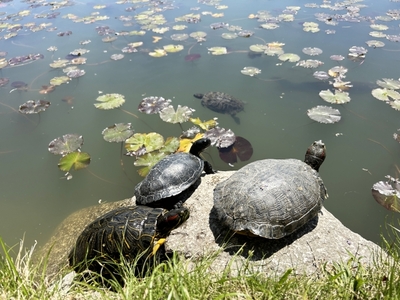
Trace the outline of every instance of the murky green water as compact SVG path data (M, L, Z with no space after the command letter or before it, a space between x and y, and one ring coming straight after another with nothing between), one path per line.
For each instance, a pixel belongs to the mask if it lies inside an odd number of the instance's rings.
M13 1L1 4L2 22L11 24L50 23L57 30L32 32L25 27L13 38L0 40L0 51L7 51L6 59L16 56L39 53L45 57L25 66L7 67L1 70L0 77L9 77L10 83L0 89L0 204L0 236L10 245L15 244L25 235L26 245L30 245L36 240L43 244L62 220L76 210L104 201L114 201L133 196L134 185L140 180L132 158L123 157L126 175L120 165L120 145L105 142L101 134L103 129L115 123L130 122L136 132L157 131L165 136L181 134L179 126L165 123L156 115L144 115L137 111L137 106L144 96L161 96L172 99L175 107L179 104L195 108L195 116L205 120L217 116L221 127L228 128L252 142L254 154L250 161L235 163L234 170L256 159L294 157L302 159L309 144L316 139L322 139L327 144L328 156L320 171L330 194L325 206L348 227L366 238L379 242L381 229L386 217L398 217L377 204L371 195L371 186L389 174L396 177L396 165L400 165L398 142L391 136L399 127L399 113L383 102L372 97L371 90L377 88L376 79L399 77L399 44L380 38L386 45L382 48L370 48L364 43L375 38L369 36L371 21L350 22L340 21L336 27L317 21L314 14L323 12L331 15L346 14L346 9L335 11L323 7L313 8L305 7L306 1L220 1L229 7L220 11L214 6L187 0L173 3L175 9L162 12L171 31L161 34L149 31L143 36L120 36L112 43L104 43L96 32L95 26L108 26L117 32L139 30L140 26L133 21L129 27L117 18L121 16L134 16L148 9L151 2L117 4L113 1L79 2L53 11L48 4L31 9L30 4L45 4L41 1ZM312 77L315 70L327 70L338 64L328 58L334 54L347 55L351 46L361 46L369 49L363 64L345 59L339 63L349 68L346 79L355 85L349 90L351 101L343 105L328 104L318 96L318 92L331 86ZM73 180L63 179L64 173L57 168L59 157L47 152L49 141L68 133L82 134L85 142L81 150L90 153L92 159L89 169L73 172ZM50 69L49 64L55 59L65 57L69 52L81 47L79 41L92 40L85 48L91 51L85 55L87 63L79 67L87 72L84 76L57 87L54 92L42 96L38 91L42 85L48 85L51 78L63 75L61 70ZM192 93L210 91L226 92L246 102L245 111L238 114L242 124L236 124L230 116L217 114L203 107ZM265 55L251 59L247 53L250 45L268 42L285 42L284 51L299 54L302 59L317 59L325 63L317 69L305 69L289 62L283 63L275 57ZM261 29L256 19L249 19L248 15L265 9L277 17L288 5L297 5L301 8L292 22L281 22L276 30ZM340 110L342 118L340 122L328 125L315 122L308 118L306 110L318 105L332 106ZM93 105L100 93L122 93L127 99L122 109L138 115L138 119L119 109L104 111L96 109ZM384 16L389 9L399 9L399 4L384 0L357 2L366 6L358 13L373 20L377 16ZM226 40L220 37L226 29L211 30L210 23L226 22L255 32L252 37ZM224 13L222 19L203 14L199 23L178 22L188 26L184 31L172 31L175 16L205 12ZM51 106L40 115L23 115L17 112L19 106L27 100L50 100ZM147 52L171 43L185 45L183 51L158 58L150 57ZM199 30L207 32L207 40L199 44L190 38L182 42L171 41L170 35L174 33L190 33ZM123 60L111 61L110 56L119 52L129 43L142 40L144 44L138 53L125 54ZM77 23L64 17L69 14L85 17L95 12L110 19L89 24ZM221 161L216 148L207 150L209 159L217 170L232 170L231 166ZM384 34L400 34L399 21L374 21L389 27ZM227 46L230 54L218 56L209 55L207 48L214 46ZM263 70L257 78L242 75L240 70L247 66L252 66ZM317 33L303 32L303 22L317 22L321 30ZM301 52L304 47L318 47L324 52L313 58ZM29 87L29 91L12 91L12 81L25 81ZM47 14L55 11L61 13L54 19L34 18L38 14ZM200 59L189 63L184 58L189 52L201 54ZM30 15L19 18L10 15L25 10L30 10ZM60 37L56 33L71 30L73 35ZM49 46L56 46L59 50L53 53L46 50ZM61 100L66 97L74 97L71 105ZM153 43L152 35L164 37L157 43ZM96 4L107 4L105 9L93 9ZM129 13L124 9L138 6L137 10ZM335 34L325 34L326 29L335 30ZM0 34L3 38L9 31L3 30ZM189 10L194 7L200 7L198 11Z

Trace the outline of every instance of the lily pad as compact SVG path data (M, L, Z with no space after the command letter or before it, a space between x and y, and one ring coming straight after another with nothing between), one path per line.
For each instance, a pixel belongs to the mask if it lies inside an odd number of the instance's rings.
M200 128L196 126L192 126L192 127L185 131L183 131L180 137L182 139L193 139L196 135L200 133ZM191 120L192 122L192 117ZM200 119L199 120L201 123Z
M155 49L154 51L150 52L149 53L150 56L155 57L162 57L167 55L167 51L166 51L163 49Z
M242 74L250 76L254 76L260 74L261 74L261 70L255 67L244 67L241 71Z
M242 161L246 161L250 159L252 157L253 153L253 148L250 142L246 139L242 137L238 136L236 136L236 141L230 146L226 148L218 148L220 158L225 162L229 164L233 164L237 162L237 158L238 158Z
M389 98L393 98L395 100L400 100L400 93L394 90L383 88L376 88L371 91L372 94L376 99L384 101L388 101L392 100Z
M228 40L237 38L239 36L236 33L232 32L225 32L227 33L222 33L221 37L225 39L229 39Z
M121 106L125 101L124 96L120 94L116 93L112 93L110 94L106 94L99 96L96 100L102 103L95 103L94 106L99 109L106 110L117 108Z
M33 101L35 100L29 100L23 104L19 106L19 112L25 114L34 114L39 113L46 110L50 105L51 103L47 101L41 100Z
M374 184L372 188L372 195L377 202L388 210L396 212L400 212L400 184L399 180L392 177L388 175L386 177L389 181L380 181Z
M182 45L176 45L171 44L163 46L163 48L166 52L173 53L178 52L184 49L184 46Z
M223 55L228 53L226 47L210 47L212 48L207 48L209 52L213 55Z
M63 156L60 160L58 164L59 169L65 172L69 172L73 166L74 170L78 170L86 168L90 163L90 156L88 153L75 151L67 154Z
M280 55L279 55L278 59L282 61L296 62L300 60L300 58L297 54L291 53L285 53Z
M311 119L320 123L329 124L331 124L339 122L341 118L339 110L326 106L317 106L312 108L307 111L307 114Z
M218 148L225 148L230 146L234 143L236 139L235 135L232 131L231 129L226 130L225 128L216 127L212 129L211 129L204 133L204 137L207 138L211 139L211 145L215 146Z
M64 59L59 59L61 60L56 60L51 63L50 62L50 67L55 68L63 68L67 66L70 62L70 60Z
M316 68L324 64L322 61L316 60L309 59L305 60L302 60L297 63L296 66L300 66L306 68Z
M153 152L154 151L159 149L163 147L164 143L164 139L163 136L157 133L153 132L147 134L143 133L136 133L125 141L125 147L128 152L135 152L142 148L145 148L145 153Z
M326 80L330 78L328 73L324 71L317 71L313 73L313 77L320 80Z
M152 152L150 153L146 153L145 155L138 157L134 163L135 166L143 166L143 168L139 169L138 172L140 176L145 177L153 166L159 161L168 155L167 153L161 152Z
M122 142L126 140L134 134L134 130L131 127L131 123L117 123L104 129L102 132L103 137L105 141L110 142L118 142L118 143Z
M66 76L62 76L58 77L55 77L50 80L50 85L57 86L65 83L69 81L70 79L70 77Z
M178 105L176 112L172 105L170 105L160 111L160 118L164 121L170 123L176 124L177 123L182 123L188 121L190 117L195 110L186 106L184 106Z
M365 43L370 47L377 48L384 47L385 45L385 43L381 41L375 40L370 40Z
M348 93L339 90L335 90L333 94L328 88L328 90L324 90L320 91L319 96L325 101L330 103L341 104L349 102L351 100Z
M140 103L138 107L138 110L143 113L150 114L154 114L158 113L163 109L170 105L171 101L170 99L166 99L162 97L150 96L149 97L145 97Z
M207 39L205 39L207 35L208 34L202 31L195 31L197 32L193 32L189 34L189 36L195 39L199 42L205 41Z
M198 126L202 129L205 130L209 130L217 126L218 124L219 123L215 120L217 119L213 119L206 121L202 121L198 118L190 118L190 121L194 124Z
M71 152L77 151L83 145L84 141L82 136L81 135L73 134L66 134L61 137L59 137L53 140L49 143L48 150L51 153L58 155L64 155Z
M377 82L376 82L380 87L388 89L400 89L400 80L391 79L385 78L383 78L381 82L381 80L377 80Z
M279 28L279 25L275 23L266 23L262 24L259 26L265 29L273 30L274 29Z
M188 37L189 39L189 35L187 34L172 34L171 37L172 40L177 41L183 41L187 39Z
M302 49L302 52L311 56L314 56L319 55L323 52L320 48L312 47L307 47Z
M249 48L251 51L259 53L263 53L268 47L267 45L261 44L253 44L255 45L251 45Z

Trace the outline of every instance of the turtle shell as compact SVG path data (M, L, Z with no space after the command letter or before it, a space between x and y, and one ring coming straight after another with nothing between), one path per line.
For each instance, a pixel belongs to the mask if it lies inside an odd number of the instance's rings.
M220 113L224 113L234 115L239 112L244 110L244 103L240 100L228 94L221 92L206 92L201 99L201 104L206 107L213 111Z
M326 189L318 173L307 164L297 159L266 159L254 162L242 168L224 182L218 184L214 191L214 209L218 218L225 226L238 233L259 236L272 239L279 239L295 231L317 215L321 209L323 200L327 197Z
M143 181L136 185L134 194L136 198L136 204L141 205L155 206L168 208L172 208L177 203L188 197L194 190L198 186L200 177L204 168L204 161L196 156L189 153L183 153L179 152L168 156L163 159L154 165Z
M94 263L93 259L100 260L104 259L103 263L111 260L117 262L121 260L121 254L126 259L132 261L141 253L144 261L151 256L155 242L160 239L166 237L172 229L183 223L189 216L188 210L183 208L176 211L176 215L179 219L173 216L171 225L168 225L168 220L158 223L160 217L168 213L168 210L161 208L152 208L144 206L132 206L119 208L111 211L98 218L86 227L77 239L75 247L69 254L69 261L71 266L75 266L80 271L87 267L92 270L97 271L101 264ZM87 266L82 263L87 261Z

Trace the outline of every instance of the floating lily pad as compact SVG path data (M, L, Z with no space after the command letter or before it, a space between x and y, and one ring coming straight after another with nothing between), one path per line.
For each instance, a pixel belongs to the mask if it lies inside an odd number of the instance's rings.
M396 212L400 212L400 181L388 175L386 178L388 178L388 181L380 181L374 184L372 188L372 195L377 202L388 210Z
M296 62L300 60L300 58L297 54L291 53L285 53L280 55L279 55L278 59L282 61Z
M70 62L70 61L66 59L62 59L60 60L56 60L51 63L50 62L50 67L55 68L63 68L67 66Z
M70 78L77 78L82 76L85 75L85 71L80 69L73 69L75 70L71 70L66 73L66 75Z
M122 54L114 54L109 57L113 60L120 60L124 58L124 55Z
M266 23L262 24L259 26L265 29L273 30L274 29L279 28L279 25L275 23Z
M163 49L155 49L154 51L150 52L149 53L150 56L155 57L162 57L167 55L167 51L166 51Z
M171 44L163 46L163 49L167 52L171 53L178 52L184 49L184 46L182 45L176 45Z
M102 37L102 41L106 43L110 43L118 39L117 38L116 36L107 36L103 38Z
M209 52L213 55L223 55L228 53L226 47L210 47L212 48L207 48Z
M348 69L342 66L335 66L328 70L328 74L333 77L345 77L343 76L347 73Z
M55 90L55 86L51 85L43 85L41 89L40 91L39 89L39 93L42 94L47 94L54 91Z
M242 30L237 33L238 36L247 38L250 37L254 34L254 32L249 30Z
M227 33L222 33L221 37L225 39L229 39L228 40L237 38L239 36L236 33L232 32L225 32Z
M124 141L130 137L134 134L134 130L131 127L131 123L117 123L104 129L102 132L103 137L105 141L110 142L117 142L119 143Z
M395 100L390 102L390 106L394 109L398 111L400 111L400 100Z
M264 55L265 54L269 56L279 56L283 54L284 54L284 50L280 47L266 47L268 48L264 51Z
M313 73L313 77L320 80L326 80L330 78L328 73L324 71L317 71Z
M64 155L71 152L77 151L83 145L84 141L82 136L81 135L73 134L66 134L61 137L59 137L53 140L49 143L48 150L51 153L58 155Z
M178 152L184 152L188 153L190 150L194 142L201 138L203 138L204 134L202 133L198 133L192 138L181 138L180 141L179 147L177 151Z
M19 112L25 114L34 114L39 113L46 110L50 105L51 104L49 101L39 100L35 101L33 100L29 100L23 104L19 106Z
M158 113L163 109L170 105L171 101L170 99L166 99L162 97L150 96L149 97L145 97L140 103L138 107L138 110L143 113L150 114L154 114Z
M369 35L375 38L385 38L386 36L386 34L380 31L373 31L369 33Z
M217 127L211 129L204 133L204 137L207 138L211 139L211 145L215 146L218 148L225 148L230 146L234 143L236 139L235 135L232 131L231 129L226 130L225 128L221 128L217 126Z
M389 29L389 27L385 25L381 24L371 24L370 27L375 30L385 31L385 30Z
M218 124L219 123L215 120L217 119L213 119L206 121L202 121L198 118L190 118L190 121L194 124L198 126L202 129L205 130L209 130L217 126Z
M302 52L311 56L314 56L319 55L323 52L320 48L312 47L307 47L302 49Z
M376 82L380 87L388 89L400 89L400 80L391 79L385 78L383 78L381 82L381 80L377 80L377 82Z
M370 47L377 48L384 47L385 45L385 43L381 41L375 40L370 40L365 43Z
M268 47L267 45L261 44L253 44L255 45L251 45L249 48L251 51L259 53L263 53Z
M66 76L61 76L59 77L55 77L50 80L50 85L56 86L66 83L70 80L70 77Z
M110 94L106 94L99 96L96 100L102 103L95 103L94 106L99 109L106 110L117 108L121 106L125 101L124 96L120 94L116 93L112 93Z
M400 93L399 93L394 90L383 88L376 88L371 91L372 94L376 99L384 101L390 101L390 98L392 98L395 100L400 100Z
M76 151L77 152L72 152L65 155L61 158L58 164L59 169L65 172L69 172L73 166L74 170L78 170L86 168L90 163L90 156L88 153L84 152L80 152Z
M331 60L336 61L341 61L345 59L345 57L341 55L331 55L330 58Z
M163 147L164 143L164 139L163 136L157 133L153 132L147 134L143 133L137 133L132 136L125 141L125 147L128 152L133 152L137 151L142 148L145 148L145 153L154 152L152 151L158 150Z
M202 31L196 31L198 32L193 32L189 34L189 36L195 39L199 42L205 41L207 39L205 39L207 35L208 34Z
M338 122L341 118L339 110L326 106L317 106L312 108L307 111L307 114L311 119L316 121L320 123L328 124L332 124Z
M182 123L188 121L190 117L195 110L186 106L184 106L178 105L176 112L172 105L170 105L160 111L160 118L164 121L170 123L176 124L177 123Z
M229 164L233 164L237 162L237 158L238 158L242 161L246 161L250 159L252 157L253 153L253 148L250 142L246 139L242 137L238 136L236 136L236 141L230 146L226 148L218 148L220 158L225 162Z
M182 133L180 137L182 139L193 139L196 135L200 133L200 128L196 126L193 126L187 130L183 132Z
M341 104L349 102L350 100L349 94L346 92L335 90L333 94L328 88L328 90L324 90L320 91L319 96L324 100L330 103Z
M172 34L171 37L172 40L177 41L183 41L187 39L188 37L189 39L189 35L187 34Z
M152 152L150 153L146 153L145 155L138 157L134 163L135 166L144 166L144 167L138 170L139 175L143 177L145 177L153 166L159 161L168 155L167 153L161 152Z
M8 64L8 63L7 59L3 58L1 58L0 61L0 69L1 69L7 66Z
M254 76L260 74L261 74L261 70L255 67L244 67L241 71L242 74L250 76Z
M315 68L320 67L318 66L325 64L321 61L317 60L308 59L306 60L302 60L297 63L296 66L300 66L306 68Z

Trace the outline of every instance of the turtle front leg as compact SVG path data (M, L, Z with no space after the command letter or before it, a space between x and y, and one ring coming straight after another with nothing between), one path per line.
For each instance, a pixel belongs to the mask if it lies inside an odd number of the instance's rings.
M213 169L211 164L207 161L204 161L204 170L206 174L215 174L217 171Z

